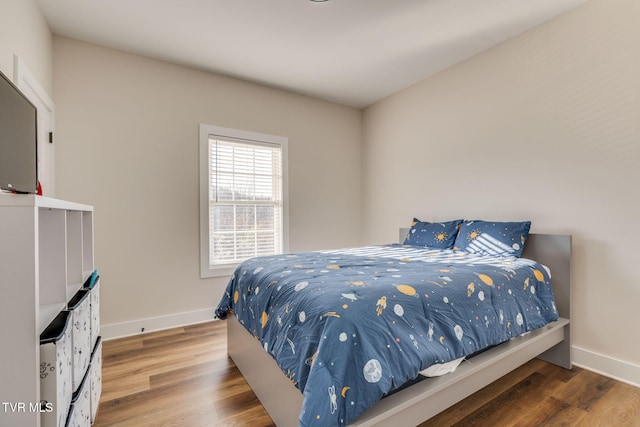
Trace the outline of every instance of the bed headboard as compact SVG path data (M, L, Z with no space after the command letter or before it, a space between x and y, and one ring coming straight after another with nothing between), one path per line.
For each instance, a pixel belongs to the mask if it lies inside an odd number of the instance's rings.
M570 319L570 285L571 255L572 235L529 234L529 236L523 251L522 257L535 260L549 267L552 273L552 279L558 312L561 317ZM400 228L399 235L399 242L403 243L410 229L408 228Z

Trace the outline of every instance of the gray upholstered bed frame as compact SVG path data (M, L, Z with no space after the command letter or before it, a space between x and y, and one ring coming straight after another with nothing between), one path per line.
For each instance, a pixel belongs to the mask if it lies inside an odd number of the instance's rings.
M560 319L539 329L488 350L461 364L453 373L419 382L382 400L355 420L350 426L379 426L386 425L407 426L421 423L494 381L533 358L537 357L568 369L571 369L570 311L571 236L557 235L531 234L526 244L523 257L534 259L551 268L555 296ZM278 427L298 426L298 418L302 403L302 394L281 371L273 359L253 336L242 327L233 315L227 319L228 343L228 353ZM404 240L408 229L400 229L400 242Z

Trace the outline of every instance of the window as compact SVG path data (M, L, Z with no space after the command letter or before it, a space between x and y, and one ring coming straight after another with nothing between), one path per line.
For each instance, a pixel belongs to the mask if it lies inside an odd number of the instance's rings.
M286 180L287 138L208 125L200 125L200 155L201 277L230 275L237 264L250 257L283 253L287 248L287 184Z

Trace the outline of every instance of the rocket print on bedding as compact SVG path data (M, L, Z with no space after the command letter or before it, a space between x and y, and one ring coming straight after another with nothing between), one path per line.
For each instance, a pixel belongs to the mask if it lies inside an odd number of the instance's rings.
M216 311L217 317L224 318L231 310L243 326L260 341L264 349L273 356L284 373L303 393L303 405L300 420L300 426L341 426L349 423L387 394L417 376L419 372L434 364L448 362L477 352L544 325L558 318L547 269L534 261L512 257L496 257L402 245L387 245L254 258L246 261L237 268Z

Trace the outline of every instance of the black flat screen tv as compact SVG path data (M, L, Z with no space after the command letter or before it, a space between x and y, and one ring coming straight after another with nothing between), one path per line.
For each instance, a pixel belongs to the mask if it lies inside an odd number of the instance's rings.
M0 71L0 189L18 193L36 193L38 184L37 169L37 109L19 89Z

